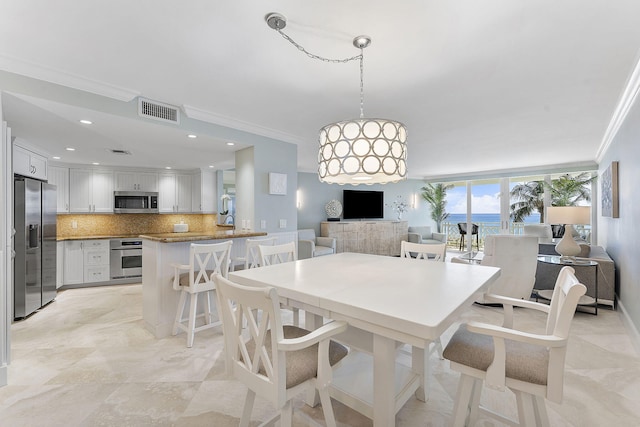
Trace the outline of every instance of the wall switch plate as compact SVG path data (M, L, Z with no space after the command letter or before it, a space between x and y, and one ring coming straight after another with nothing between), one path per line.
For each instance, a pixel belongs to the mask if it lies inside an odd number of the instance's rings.
M78 225L76 220L72 220L71 223L72 229L77 229L78 227Z
M261 219L260 224L261 229L266 229L266 220L262 220Z
M280 219L279 224L279 228L283 229L286 228L287 221L285 220L287 219Z

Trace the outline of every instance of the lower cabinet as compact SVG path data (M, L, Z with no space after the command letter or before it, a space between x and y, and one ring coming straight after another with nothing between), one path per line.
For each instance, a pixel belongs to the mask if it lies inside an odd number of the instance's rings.
M345 221L335 222L329 221L321 223L321 235L327 237L332 237L336 238L336 253L346 252L365 253L378 255L397 256L400 254L401 241L407 239L408 235L408 221Z
M109 240L103 239L92 239L90 240L76 240L64 242L64 271L63 276L65 285L98 282L106 281L110 280L110 265Z

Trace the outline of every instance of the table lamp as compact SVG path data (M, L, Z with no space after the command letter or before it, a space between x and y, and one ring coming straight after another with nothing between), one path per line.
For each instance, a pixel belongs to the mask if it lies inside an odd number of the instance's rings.
M572 226L576 224L590 224L590 207L586 206L564 206L562 207L549 207L547 210L547 221L551 224L563 224L565 228L564 234L561 240L557 244L555 249L561 256L561 258L573 258L581 252L580 248L573 238Z

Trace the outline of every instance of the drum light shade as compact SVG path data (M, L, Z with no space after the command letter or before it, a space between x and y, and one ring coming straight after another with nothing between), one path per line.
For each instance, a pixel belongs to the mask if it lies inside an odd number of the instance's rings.
M362 183L366 185L391 183L406 179L407 169L406 165L407 153L406 143L407 133L405 125L397 121L382 119L361 118L329 124L320 129L319 138L318 172L320 181L329 183L358 185Z

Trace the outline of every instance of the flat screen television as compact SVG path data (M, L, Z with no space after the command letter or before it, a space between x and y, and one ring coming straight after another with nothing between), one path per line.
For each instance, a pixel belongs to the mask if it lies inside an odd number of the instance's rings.
M377 219L384 218L384 191L345 190L343 190L343 219Z

